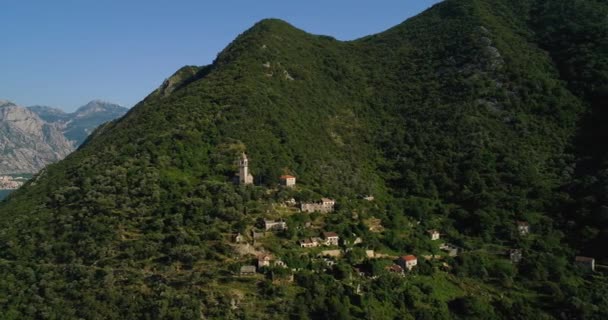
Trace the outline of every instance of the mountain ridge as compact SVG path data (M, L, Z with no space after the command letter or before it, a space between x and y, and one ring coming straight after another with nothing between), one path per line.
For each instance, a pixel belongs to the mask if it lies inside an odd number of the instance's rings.
M3 100L0 106L2 113L0 120L3 126L2 149L5 156L0 167L0 174L17 174L36 173L46 165L61 160L83 142L84 140L98 124L109 121L121 116L128 110L114 104L110 104L95 100L80 108L72 113L65 113L59 109L45 106L21 107L11 102Z
M60 293L60 301L43 292L36 305L69 317L250 318L431 318L438 319L559 318L600 318L605 315L607 282L602 273L587 274L577 269L573 258L593 250L571 239L594 226L581 217L570 223L565 208L584 216L586 208L576 207L576 193L563 189L578 179L574 169L578 156L570 151L590 104L572 91L550 52L544 49L530 24L533 8L547 4L541 1L448 0L386 32L347 42L311 35L276 20L265 20L246 31L222 51L211 66L182 68L122 118L101 127L79 150L35 177L27 186L0 205L0 217L13 217L14 225L0 221L0 258L9 262L0 270L22 294L6 303L18 316L29 312L16 299L28 299L33 280L18 276L13 264L41 274L49 291ZM333 231L346 240L362 238L362 246L340 245L344 258L324 260L297 245L301 239L318 237L322 231ZM236 233L245 237L255 252L272 254L296 271L290 283L287 270L261 267L259 276L239 277L238 269L256 262L256 256L241 252L231 239ZM385 272L394 263L389 259L366 259L369 249L386 256L418 255L419 267L404 277ZM328 215L302 213L288 207L291 200L303 203L329 196L337 200L336 211ZM233 186L235 160L246 151L256 186ZM445 256L425 232L440 228L442 239L465 251L457 257ZM286 221L289 229L254 238L268 219ZM280 174L297 175L298 186L294 191L277 187ZM66 283L91 299L69 297ZM601 239L599 231L586 233L591 242ZM521 262L510 261L513 251L522 254ZM517 225L528 225L530 234L524 236ZM596 250L598 263L608 258Z

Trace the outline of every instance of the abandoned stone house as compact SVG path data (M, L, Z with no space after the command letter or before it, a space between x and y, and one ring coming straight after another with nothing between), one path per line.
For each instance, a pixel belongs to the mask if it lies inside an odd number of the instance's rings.
M280 260L275 260L273 264L276 267L287 268L287 264L284 261Z
M236 243L241 243L245 241L244 236L242 234L238 233L237 234L233 236L233 241Z
M509 257L512 263L519 263L522 259L523 255L522 254L522 250L520 249L513 249L509 250Z
M240 275L243 276L255 275L256 273L256 267L252 265L245 265L247 266L242 266L240 269Z
M529 225L527 222L523 221L517 221L517 229L520 235L523 236L529 234Z
M457 246L449 243L444 243L440 245L440 249L448 254L448 256L453 257L457 256L461 250L462 249Z
M394 264L389 266L388 266L384 269L387 270L388 272L395 273L400 275L404 274L404 270L400 265Z
M258 256L258 260L257 264L258 268L267 267L269 267L274 259L272 256L272 255L267 254L263 254L263 255Z
M310 213L314 212L329 213L334 211L335 204L335 200L327 198L322 198L321 201L312 203L301 203L301 211Z
M325 245L330 246L338 246L339 242L339 237L337 233L333 232L324 232L323 235L325 241Z
M285 230L287 229L287 225L286 222L282 221L268 220L264 220L264 224L265 230L270 231L280 231Z
M296 177L289 175L282 175L279 180L281 185L287 187L295 187L296 183Z

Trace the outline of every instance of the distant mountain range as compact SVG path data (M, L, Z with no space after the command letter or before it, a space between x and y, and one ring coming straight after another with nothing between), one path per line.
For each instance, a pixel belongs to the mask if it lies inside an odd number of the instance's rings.
M8 101L0 100L0 156L0 174L29 173L35 173L48 164L61 160L79 146L97 126L108 121L118 118L125 114L128 109L115 104L96 100L90 102L71 113L67 113L59 109L45 106L22 107Z

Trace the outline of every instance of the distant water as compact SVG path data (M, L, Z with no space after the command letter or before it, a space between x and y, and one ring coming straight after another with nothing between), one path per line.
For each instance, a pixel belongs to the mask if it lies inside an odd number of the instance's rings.
M4 199L9 193L13 191L14 190L0 190L0 200Z

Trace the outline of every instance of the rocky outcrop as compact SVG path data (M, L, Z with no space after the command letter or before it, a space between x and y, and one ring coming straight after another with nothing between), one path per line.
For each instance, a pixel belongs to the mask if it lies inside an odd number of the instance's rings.
M61 160L79 146L95 128L101 124L115 119L125 114L128 109L117 105L97 100L91 102L72 113L66 113L59 109L41 106L37 106L25 108L4 100L0 100L0 174L27 173L35 173L48 164Z
M66 139L60 129L54 124L45 122L36 114L26 108L21 107L9 102L3 101L0 105L0 174L21 173L35 173L48 164L62 159L75 149L73 144Z
M66 113L59 109L42 106L35 106L27 108L35 113L46 122L55 124L65 136L76 148L82 144L87 137L100 125L106 122L113 120L122 116L129 110L119 105L99 100L94 100L81 107L72 113Z

